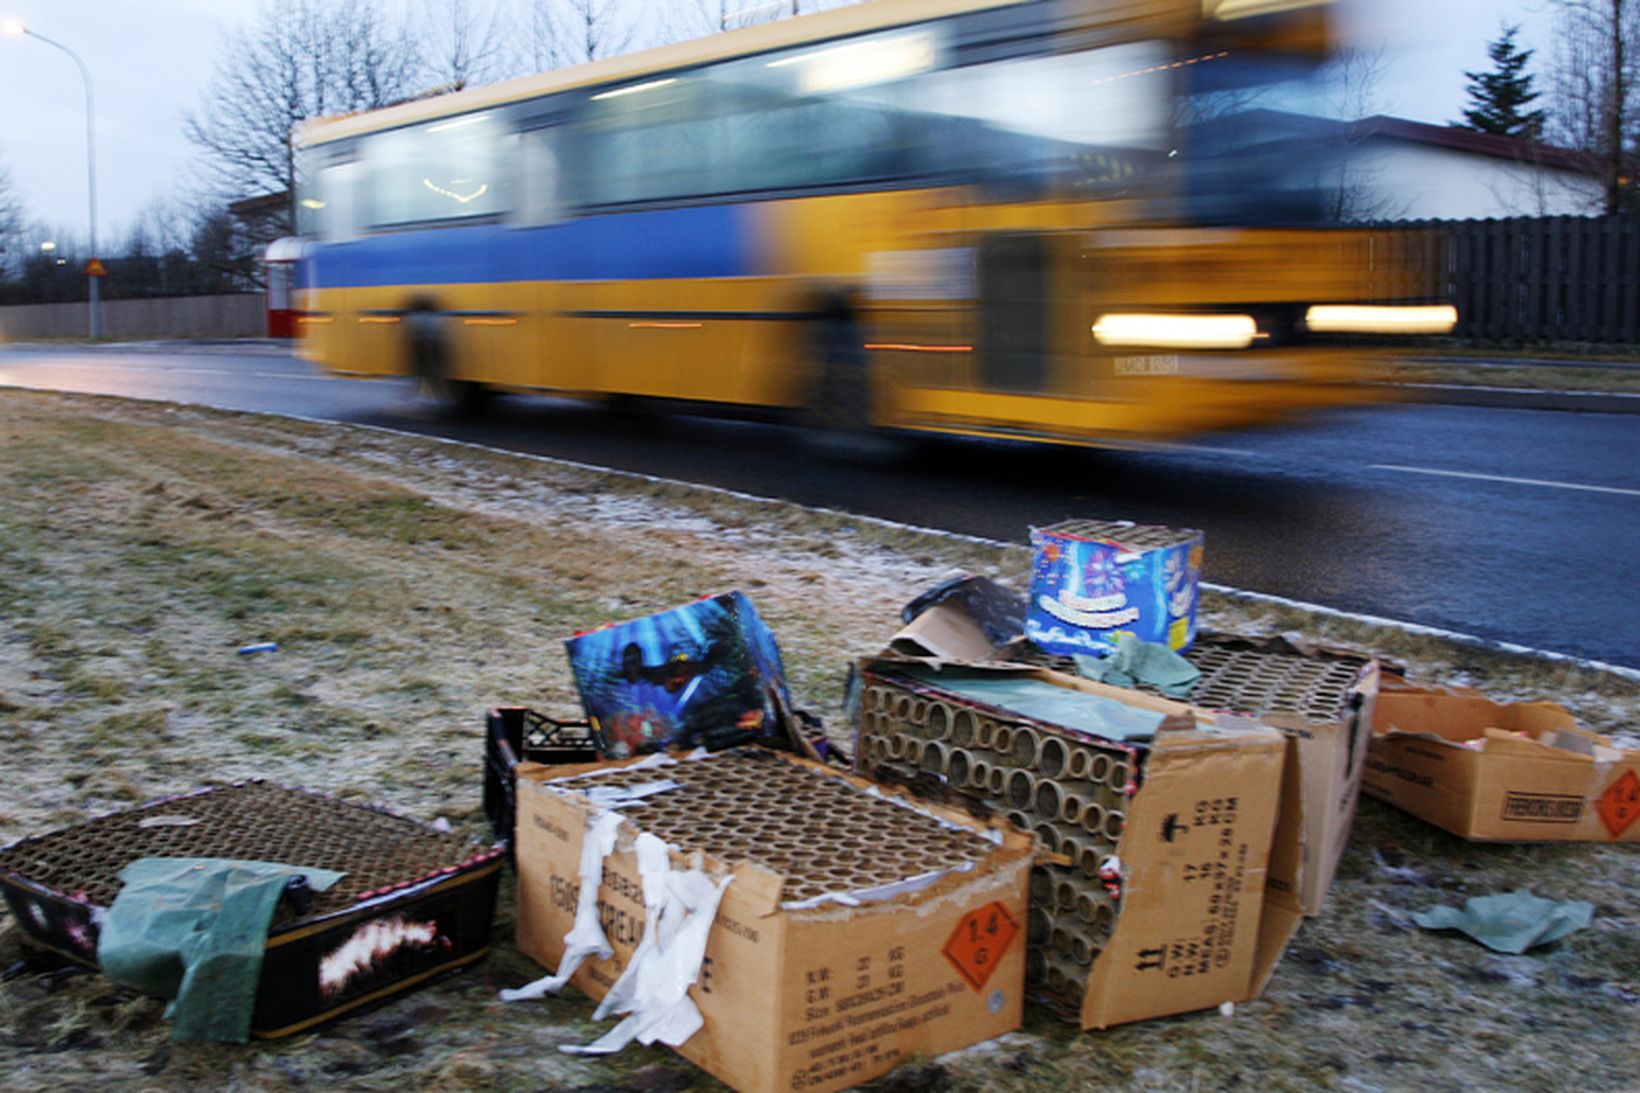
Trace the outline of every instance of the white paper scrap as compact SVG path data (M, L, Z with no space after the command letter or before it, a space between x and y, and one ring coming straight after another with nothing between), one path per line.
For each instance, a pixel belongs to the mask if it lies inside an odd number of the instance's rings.
M566 950L556 973L517 989L503 989L499 997L505 1002L536 999L561 990L589 954L607 958L613 953L599 921L597 906L598 890L601 884L605 857L613 850L621 817L616 811L589 812L579 865L581 881L574 924L565 937Z

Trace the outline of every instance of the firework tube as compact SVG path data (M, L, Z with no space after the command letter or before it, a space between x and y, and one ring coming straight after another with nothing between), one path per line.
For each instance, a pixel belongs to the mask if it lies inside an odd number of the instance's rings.
M951 741L958 746L966 748L974 744L977 724L976 716L971 709L962 708L954 711L951 724Z
M1009 751L1016 765L1026 768L1037 766L1042 743L1041 735L1027 726L1018 726L1013 730Z
M1038 771L1042 777L1058 778L1065 774L1069 756L1068 750L1063 740L1054 736L1047 736L1041 742L1037 762Z
M945 774L948 764L948 750L946 746L936 741L930 741L923 743L919 761L921 768L940 774Z
M941 701L931 701L928 706L926 717L928 736L931 740L946 741L951 737L954 715L951 705Z
M1015 808L1024 810L1032 807L1036 791L1036 779L1028 771L1014 770L1006 775L1005 787L1009 804Z
M1036 790L1033 802L1038 816L1047 821L1057 821L1064 806L1066 794L1062 787L1053 779L1041 778L1036 781Z

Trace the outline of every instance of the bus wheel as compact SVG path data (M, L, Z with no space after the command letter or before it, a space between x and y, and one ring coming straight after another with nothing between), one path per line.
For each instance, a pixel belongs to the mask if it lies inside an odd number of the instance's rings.
M430 304L418 303L406 311L405 322L409 345L409 371L416 379L420 394L453 416L475 416L484 409L491 393L482 383L451 379L450 353L443 333L439 314Z

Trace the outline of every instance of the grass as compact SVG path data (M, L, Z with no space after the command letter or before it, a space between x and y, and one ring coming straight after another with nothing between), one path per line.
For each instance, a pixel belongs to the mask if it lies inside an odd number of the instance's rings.
M838 726L842 667L892 633L901 602L956 567L1017 578L1027 570L1027 552L701 490L341 427L103 399L4 391L0 398L0 726L8 762L0 841L42 831L169 792L252 775L329 790L486 837L479 804L482 710L501 701L570 714L579 707L559 641L573 631L736 586L748 591L781 640L796 700ZM906 1065L877 1089L1170 1089L1631 1088L1640 1045L1640 855L1634 847L1470 845L1367 800L1325 916L1305 923L1264 998L1224 1017L1208 1012L1084 1034L1032 1006L1020 1032L951 1056ZM500 1006L495 993L540 974L511 944L515 907L509 881L499 906L493 955L471 970L319 1033L250 1047L170 1043L160 1004L29 956L9 916L0 920L0 1076L6 1088L360 1088L677 1090L715 1085L668 1050L635 1048L606 1060L565 1057L556 1045L594 1035L588 1003L574 994L519 1009ZM1635 684L1592 670L1513 657L1288 609L1209 596L1203 612L1216 625L1370 648L1430 678L1475 683L1499 694L1560 696L1593 728L1633 728L1640 701ZM1411 910L1516 887L1597 904L1595 925L1546 950L1509 958L1410 925ZM278 641L276 653L239 656L241 644Z

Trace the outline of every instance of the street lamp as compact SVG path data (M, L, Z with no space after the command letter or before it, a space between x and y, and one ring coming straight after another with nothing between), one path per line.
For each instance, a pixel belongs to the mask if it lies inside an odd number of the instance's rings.
M91 262L97 261L97 233L93 93L90 73L83 61L75 52L58 42L29 29L20 20L9 18L0 23L0 32L13 37L27 36L59 49L70 57L78 67L84 82L86 110L86 129L89 223ZM100 303L100 277L90 273L88 264L90 338L95 339L101 338ZM59 260L59 264L66 264L65 260Z

